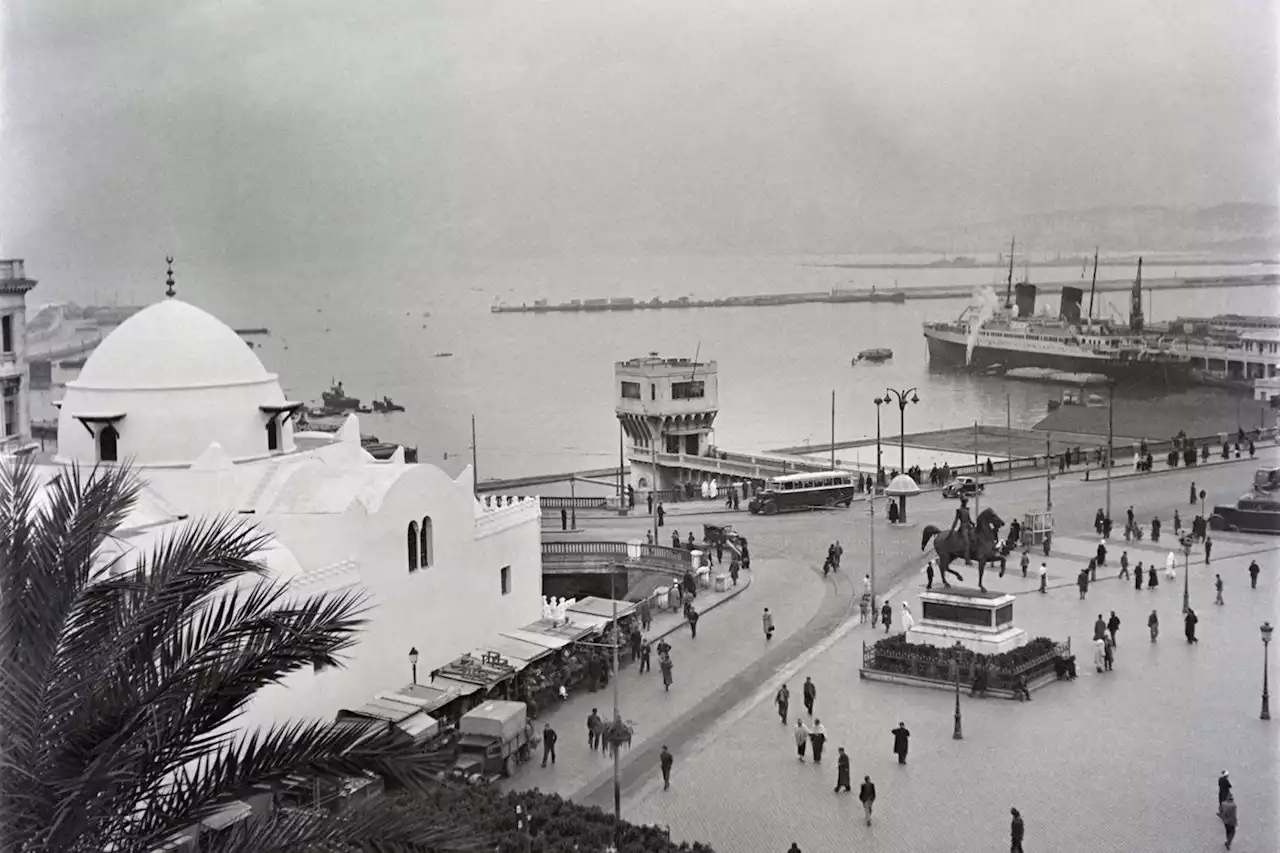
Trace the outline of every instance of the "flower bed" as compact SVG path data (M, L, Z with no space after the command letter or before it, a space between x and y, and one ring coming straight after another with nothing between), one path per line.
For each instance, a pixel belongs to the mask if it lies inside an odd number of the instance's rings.
M579 805L557 795L547 795L537 791L503 792L491 787L457 787L447 786L426 794L405 794L407 807L433 809L460 819L490 834L496 850L502 853L522 853L527 849L535 853L570 853L574 851L603 851L613 843L613 816L598 808ZM623 821L619 853L713 853L712 847L699 843L673 843L663 830L655 826L633 824ZM531 847L524 848L522 834L517 825L517 805L527 815L531 837Z
M982 655L966 649L958 653L954 648L908 643L903 633L879 640L865 651L864 668L889 673L895 673L939 681L954 681L955 665L959 663L959 678L963 684L971 684L977 666L987 666L989 689L1010 690L1019 675L1030 682L1044 674L1052 672L1057 656L1069 654L1069 645L1058 643L1046 637L1035 638L1023 646L998 655Z

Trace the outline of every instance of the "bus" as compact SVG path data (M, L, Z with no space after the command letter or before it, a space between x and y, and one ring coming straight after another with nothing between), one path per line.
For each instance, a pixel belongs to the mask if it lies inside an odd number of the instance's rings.
M781 512L808 510L850 505L855 495L857 478L854 474L844 471L833 470L824 472L793 474L771 479L763 490L749 501L748 508L752 514L772 515Z

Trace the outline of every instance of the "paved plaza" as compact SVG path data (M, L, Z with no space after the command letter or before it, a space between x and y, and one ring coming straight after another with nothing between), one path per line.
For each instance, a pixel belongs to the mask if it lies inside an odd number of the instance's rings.
M705 614L695 641L684 626L671 634L676 684L664 695L659 677L624 669L620 679L622 715L636 724L635 743L621 758L624 818L669 826L675 838L706 840L722 851L786 851L793 839L805 850L957 851L1007 849L1008 807L1016 804L1027 818L1029 850L1204 850L1221 843L1215 796L1217 772L1230 769L1240 806L1241 828L1234 850L1280 850L1276 813L1277 729L1258 720L1262 670L1261 621L1279 622L1277 540L1229 534L1216 535L1212 566L1205 568L1200 547L1191 554L1191 601L1201 618L1197 646L1183 642L1180 608L1184 570L1180 551L1175 585L1163 575L1175 508L1189 521L1189 481L1208 491L1208 503L1227 502L1246 489L1255 467L1277 464L1277 450L1266 447L1257 460L1116 479L1111 486L1113 516L1122 520L1129 504L1144 523L1159 514L1167 532L1159 544L1110 542L1108 563L1082 603L1073 584L1098 543L1090 531L1093 512L1105 505L1106 485L1073 473L1053 479L1052 496L1058 531L1048 563L1051 592L1036 593L1040 554L1034 551L1026 580L1013 559L1003 580L989 572L987 587L1017 594L1016 621L1031 634L1073 640L1082 677L1038 690L1032 704L963 698L965 740L952 741L952 694L858 679L862 643L884 635L846 618L871 554L865 502L844 510L757 518L746 513L670 514L661 533L699 531L703 522L731 523L751 540L754 573L747 591ZM549 716L561 736L557 767L523 766L508 786L541 788L611 809L612 762L586 748L585 719L593 706L609 714L611 691L577 695ZM922 526L947 526L957 503L929 493L911 502L911 525L889 526L879 514L876 531L877 590L899 600L924 588ZM770 701L781 676L792 685L794 711L805 674L819 683L818 711L830 733L828 766L801 765ZM834 748L842 744L851 753L855 783L869 773L879 788L876 824L868 830L852 797L834 795ZM994 481L981 500L1009 520L1045 506L1044 480ZM545 532L547 539L623 540L645 536L649 517L580 517L581 533ZM1122 620L1115 672L1094 674L1088 645L1095 617L1114 609ZM1119 554L1127 548L1132 564L1158 562L1162 582L1154 593L1117 579ZM913 733L910 764L900 768L892 755L890 730L901 718ZM664 742L677 754L673 790L659 791L656 755ZM819 569L826 544L838 538L845 546L843 572L825 580ZM758 619L765 605L777 614L778 634L766 645ZM1153 607L1160 612L1163 634L1154 648L1146 638L1146 617ZM1255 556L1264 567L1259 590L1249 591L1246 567ZM1214 572L1226 581L1226 606L1212 606ZM972 584L974 569L956 565Z

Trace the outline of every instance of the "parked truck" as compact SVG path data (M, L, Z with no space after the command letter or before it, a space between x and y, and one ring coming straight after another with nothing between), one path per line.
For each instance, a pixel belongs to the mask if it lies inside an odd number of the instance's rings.
M527 720L526 703L494 700L478 705L460 718L458 748L453 769L454 774L475 781L491 781L499 776L510 777L516 765L527 760L536 744L532 729Z

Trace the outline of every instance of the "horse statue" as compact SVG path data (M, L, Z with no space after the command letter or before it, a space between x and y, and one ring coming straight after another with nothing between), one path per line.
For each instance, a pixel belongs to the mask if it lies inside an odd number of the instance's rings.
M979 588L985 592L984 580L985 564L1000 560L997 550L1000 529L1005 524L993 509L987 508L979 513L974 523L974 547L967 549L961 531L945 532L932 525L926 526L923 531L922 542L922 552L936 536L934 546L937 554L941 580L944 586L951 587L946 578L949 571L962 583L963 579L959 572L948 568L954 559L976 560L978 564Z

